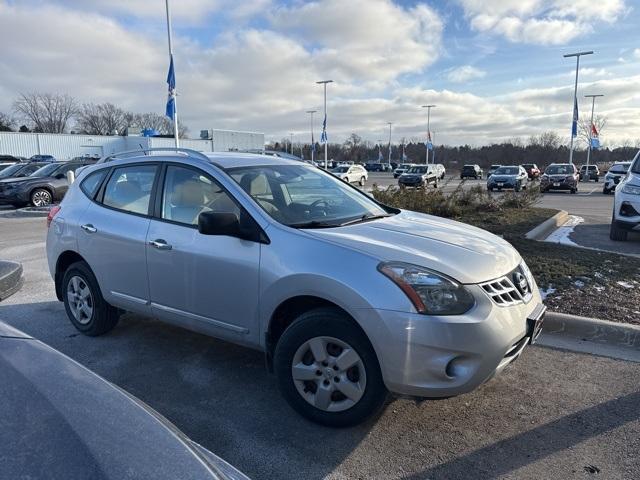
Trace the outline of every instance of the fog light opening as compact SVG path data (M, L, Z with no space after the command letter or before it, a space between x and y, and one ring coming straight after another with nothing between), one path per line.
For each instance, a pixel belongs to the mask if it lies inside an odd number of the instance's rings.
M445 373L449 379L454 379L462 374L461 362L463 358L461 357L455 357L446 364L445 369Z

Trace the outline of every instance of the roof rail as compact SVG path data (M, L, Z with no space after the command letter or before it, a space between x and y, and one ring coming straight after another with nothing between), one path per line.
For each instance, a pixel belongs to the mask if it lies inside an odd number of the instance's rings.
M203 161L210 162L210 159L203 153L192 149L175 147L155 147L151 148L141 149L119 152L106 156L97 161L96 163L106 163L113 160L143 155L147 156L149 152L170 152L201 160Z

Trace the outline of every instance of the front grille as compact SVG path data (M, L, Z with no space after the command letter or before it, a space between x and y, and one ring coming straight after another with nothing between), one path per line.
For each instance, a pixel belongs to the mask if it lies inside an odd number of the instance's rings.
M510 306L528 302L532 295L531 290L532 286L523 269L519 266L507 275L491 281L480 284L481 287L494 302L496 304L500 306Z

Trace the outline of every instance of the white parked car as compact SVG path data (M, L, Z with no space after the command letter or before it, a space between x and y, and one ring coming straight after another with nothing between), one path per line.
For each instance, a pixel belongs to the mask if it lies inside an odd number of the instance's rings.
M619 182L615 190L614 205L610 230L610 238L615 241L626 241L628 236L628 232L632 230L639 230L640 224L640 150L635 156L627 173Z
M368 172L363 166L359 165L345 165L339 166L330 171L332 173L342 180L348 183L357 183L363 187L368 179Z
M611 194L616 188L619 183L626 174L629 169L631 162L617 162L608 170L605 176L605 181L603 187L603 194Z
M432 166L435 172L437 177L440 181L444 179L446 174L446 170L443 164L434 164Z

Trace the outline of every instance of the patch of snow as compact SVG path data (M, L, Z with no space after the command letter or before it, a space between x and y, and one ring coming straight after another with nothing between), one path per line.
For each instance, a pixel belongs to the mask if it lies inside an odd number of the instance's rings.
M605 287L600 285L594 285L593 287L596 291L601 292L603 292L605 289Z
M580 224L584 222L584 218L574 215L570 215L568 220L565 224L558 228L547 237L544 241L552 243L564 244L566 245L579 246L569 238L575 227Z
M635 288L634 285L633 285L630 283L622 281L615 282L624 288L631 289Z
M539 288L539 291L542 298L542 300L544 300L550 295L552 294L557 290L550 285L545 289L546 288Z
M599 272L595 272L594 275L597 278L604 278L604 275Z
M576 280L574 283L575 286L579 288L581 288L585 286L585 284L584 282L580 280Z

